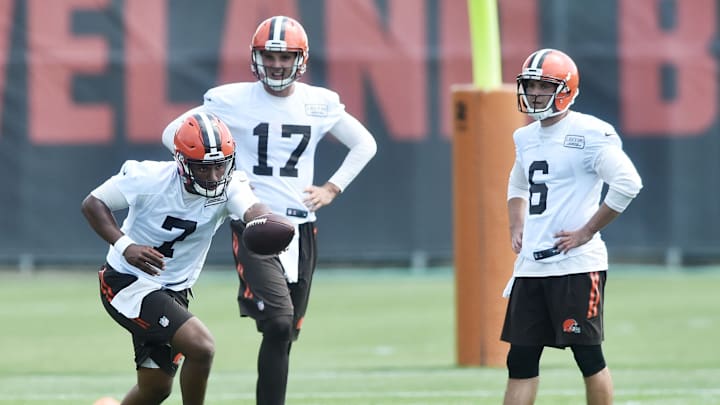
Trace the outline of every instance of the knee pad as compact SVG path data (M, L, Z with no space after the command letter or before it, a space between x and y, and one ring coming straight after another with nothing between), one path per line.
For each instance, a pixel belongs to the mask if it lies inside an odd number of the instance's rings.
M511 345L510 349L507 356L507 365L509 378L516 379L525 379L537 377L539 374L539 364L541 355L543 350L543 346L529 346Z
M576 362L584 377L590 377L606 367L606 363L604 359L603 353L600 345L573 345L571 347Z
M258 328L260 332L262 332L264 338L269 339L286 341L290 341L293 335L293 317L289 315L287 316L280 316L258 321Z

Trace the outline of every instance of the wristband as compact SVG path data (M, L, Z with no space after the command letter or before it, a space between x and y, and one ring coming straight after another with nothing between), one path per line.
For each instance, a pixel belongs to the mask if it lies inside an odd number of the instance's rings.
M113 245L114 248L122 255L124 255L124 251L128 248L128 246L132 244L136 244L137 243L133 240L127 235L124 235L117 239Z

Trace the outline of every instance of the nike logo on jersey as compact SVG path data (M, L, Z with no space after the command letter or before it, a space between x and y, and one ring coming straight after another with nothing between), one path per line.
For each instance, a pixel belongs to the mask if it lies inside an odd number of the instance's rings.
M567 147L572 148L584 149L585 145L585 140L584 136L578 135L566 135L563 146Z
M606 137L618 135L614 133L605 133L605 135Z
M328 117L328 105L324 104L305 104L305 111L306 115L310 116L321 117Z

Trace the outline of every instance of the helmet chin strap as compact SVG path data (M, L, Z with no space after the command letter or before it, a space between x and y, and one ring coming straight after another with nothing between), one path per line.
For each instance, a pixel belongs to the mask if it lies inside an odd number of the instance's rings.
M574 102L575 98L579 93L579 89L573 98L564 109L558 111L554 111L555 102L557 97L560 92L561 87L559 86L556 92L549 101L546 107L542 111L538 112L526 112L534 121L539 121L559 115L567 111ZM526 105L530 105L529 104L526 96L524 96Z
M295 82L299 78L298 73L304 73L304 68L301 72L300 68L304 61L302 55L298 52L295 58L290 75L286 78L280 79L272 79L268 73L267 68L261 63L256 62L263 59L260 51L256 50L253 54L254 71L260 80L271 89L275 91L281 91L287 88Z
M527 113L530 117L536 121L540 121L551 117L556 116L564 112L565 110L554 112L553 112L551 108L541 112L535 113Z
M560 113L561 112L554 112L553 107L555 100L556 95L553 94L546 105L540 111L536 112L531 112L529 107L531 104L528 99L527 94L523 94L522 97L525 104L527 108L526 114L530 116L533 119L537 121L545 119ZM537 108L532 108L533 111L537 110Z
M216 182L216 187L213 189L208 189L202 186L195 178L186 160L182 158L181 154L176 152L176 156L175 159L178 165L178 171L181 176L185 191L208 198L212 198L220 196L224 193L225 189L232 179L232 175L234 168L234 157L230 162L230 168L226 170L226 174L220 181Z
M218 184L216 188L212 190L209 190L202 187L197 183L193 181L193 188L197 194L209 198L220 196L224 191L226 183Z
M296 79L293 78L297 69L293 67L293 70L291 74L288 78L284 79L277 80L275 79L271 79L266 73L263 82L274 91L281 91L289 87ZM264 66L262 69L264 70Z

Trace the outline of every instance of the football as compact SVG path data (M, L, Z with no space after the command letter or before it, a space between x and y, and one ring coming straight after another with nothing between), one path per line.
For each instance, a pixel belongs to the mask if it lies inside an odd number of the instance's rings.
M293 223L285 217L274 213L259 216L247 223L242 235L243 243L248 249L257 254L264 255L272 255L280 253L286 248L293 238L295 233L295 227Z

